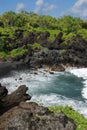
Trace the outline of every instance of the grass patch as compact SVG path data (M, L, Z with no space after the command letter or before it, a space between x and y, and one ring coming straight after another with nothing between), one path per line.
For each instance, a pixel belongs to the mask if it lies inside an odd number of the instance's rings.
M49 111L50 110L56 114L61 111L63 112L69 117L73 119L77 126L77 129L75 130L87 130L87 119L82 115L77 112L70 107L66 106L65 107L61 106L58 106L54 107L49 107Z

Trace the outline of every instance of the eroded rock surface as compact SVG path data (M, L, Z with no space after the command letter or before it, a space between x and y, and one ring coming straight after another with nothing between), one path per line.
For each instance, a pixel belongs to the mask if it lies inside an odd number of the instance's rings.
M2 86L0 86L0 114L1 114L15 106L19 105L19 103L23 101L30 100L31 98L31 96L27 94L26 93L26 92L28 89L29 88L24 85L20 85L22 86L18 86L20 87L15 91L12 93L8 95L7 92L8 94L8 89L7 91L6 87Z
M67 117L64 113L60 112L59 114L55 115L46 108L41 106L37 106L39 105L35 103L29 103L23 102L18 106L13 108L7 112L3 114L0 118L0 130L74 130L76 129L76 125L74 124L73 120Z

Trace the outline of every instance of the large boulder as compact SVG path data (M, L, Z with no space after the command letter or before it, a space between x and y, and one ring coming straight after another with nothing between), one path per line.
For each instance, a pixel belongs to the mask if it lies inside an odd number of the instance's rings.
M13 108L7 112L3 114L0 118L0 130L76 130L76 126L73 121L73 120L67 117L64 113L60 112L59 114L55 115L46 108L41 106L39 106L35 103L29 103L23 102L18 106Z
M0 90L1 94L2 95L3 95L3 99L1 96L1 101L0 110L0 114L1 114L15 106L20 105L18 104L22 101L30 100L31 98L31 96L27 94L26 93L26 92L28 89L29 88L24 85L22 85L20 86L19 87L17 90L10 94L8 95L2 93L5 93L2 91L6 91L7 93L7 89L5 87L5 90L1 91ZM5 95L7 96L4 96Z
M61 31L56 37L54 41L54 42L58 44L62 42L62 38L63 34Z

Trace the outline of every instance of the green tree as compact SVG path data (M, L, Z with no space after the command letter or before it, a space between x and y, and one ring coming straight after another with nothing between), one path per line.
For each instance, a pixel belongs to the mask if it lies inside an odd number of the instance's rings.
M3 15L1 16L4 26L5 27L10 26L14 26L14 24L16 20L16 16L15 12L10 11L8 12L3 13Z
M71 32L76 33L78 29L82 28L81 27L81 22L83 21L79 18L74 18L71 16L65 16L63 17L58 19L58 28L65 33L67 33L67 34Z

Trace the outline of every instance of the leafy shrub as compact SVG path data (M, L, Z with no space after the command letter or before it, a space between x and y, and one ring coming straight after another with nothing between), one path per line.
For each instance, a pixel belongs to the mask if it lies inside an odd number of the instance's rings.
M64 41L66 41L70 40L77 35L74 33L70 33L68 34L64 34L63 37Z
M4 49L4 44L5 46L4 40L0 39L0 51L3 51Z
M7 53L3 51L4 52L0 52L0 58L4 59L2 60L7 60L8 56L8 54Z
M13 49L10 53L11 57L13 57L13 58L19 55L25 54L27 51L26 49L20 48L16 48L18 49Z
M48 31L50 34L49 40L53 41L53 39L54 41L56 37L60 32L60 30L55 30L57 29L53 30L48 30Z
M67 45L68 41L72 41L73 38L76 37L76 34L72 33L66 34L65 32L63 35L63 43L61 43Z
M81 35L83 38L87 38L87 29L81 29L79 30L78 30L77 34Z
M1 28L0 26L0 33L6 37L6 36L12 38L13 38L15 33L15 29L13 27L9 27Z

